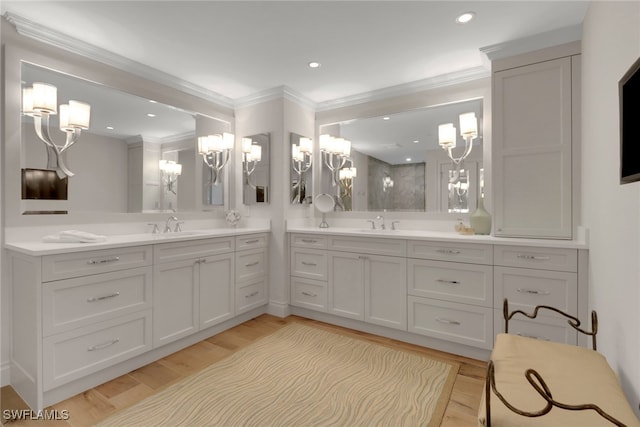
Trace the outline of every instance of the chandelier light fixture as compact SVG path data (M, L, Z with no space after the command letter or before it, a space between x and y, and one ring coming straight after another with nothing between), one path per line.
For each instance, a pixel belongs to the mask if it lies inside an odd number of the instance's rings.
M293 191L298 190L296 202L301 203L303 202L304 195L304 191L300 191L300 186L304 187L302 183L303 179L303 174L309 170L312 164L313 142L311 138L301 137L298 144L292 144L291 154L292 166L298 177L297 181L293 184Z
M229 161L231 151L234 145L234 135L230 133L226 133L203 136L198 137L198 152L202 156L205 163L212 171L211 182L214 185L218 185L220 181L220 175L223 169Z
M454 167L452 168L455 172L450 179L450 183L454 183L458 181L461 169L464 169L463 162L469 156L472 151L473 145L473 140L478 136L477 125L477 119L474 112L461 114L459 117L460 125L460 134L465 142L464 150L460 156L454 156L453 151L457 146L456 142L457 138L455 126L451 123L439 125L438 133L439 145L446 150L449 157L452 161Z
M335 186L339 184L339 172L349 158L351 151L351 142L343 138L336 137L326 134L320 135L319 145L322 157L325 164L330 170L332 174L332 185Z
M59 129L67 134L64 145L58 145L53 141L50 131L50 116L58 114L57 101L57 89L54 85L38 82L34 82L32 86L23 88L22 105L22 114L33 117L35 131L38 137L46 145L48 158L47 163L47 169L55 170L60 179L74 175L65 164L63 153L78 141L81 131L89 128L90 120L90 105L81 101L69 100L68 104L59 105Z
M384 179L382 181L383 185L383 192L391 191L389 190L394 187L394 183L393 179L389 176L388 175L382 178Z
M165 191L168 193L178 194L176 192L177 177L181 175L182 169L182 165L174 161L166 160L159 160L159 168L162 175L162 180L165 186Z
M255 185L251 183L250 178L252 174L255 170L257 163L261 161L262 155L262 146L258 144L254 144L251 138L242 138L241 146L242 150L243 172L245 177L246 183L250 186L255 189Z

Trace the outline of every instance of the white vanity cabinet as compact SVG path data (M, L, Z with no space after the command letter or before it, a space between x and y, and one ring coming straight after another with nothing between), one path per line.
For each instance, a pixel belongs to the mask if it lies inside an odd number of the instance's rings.
M573 207L577 205L574 195L578 193L579 168L575 167L579 161L579 128L580 48L578 42L511 58L497 60L492 63L493 75L492 154L493 180L493 213L495 236L572 239L573 230Z
M328 267L327 240L325 236L294 234L290 238L290 272L291 276L290 297L292 305L316 311L327 312L328 288L327 284L328 274Z
M268 236L265 234L251 234L253 235L235 236L236 251L235 256L235 308L236 314L240 314L261 306L267 304L268 296Z

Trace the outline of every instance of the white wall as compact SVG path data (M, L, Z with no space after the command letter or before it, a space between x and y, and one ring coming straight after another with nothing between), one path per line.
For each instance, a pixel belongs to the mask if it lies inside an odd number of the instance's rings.
M582 209L584 225L590 229L590 300L599 317L598 350L602 352L619 376L631 405L639 416L638 404L640 398L640 182L621 186L619 180L618 82L632 63L640 56L640 2L591 2L583 27L582 58Z

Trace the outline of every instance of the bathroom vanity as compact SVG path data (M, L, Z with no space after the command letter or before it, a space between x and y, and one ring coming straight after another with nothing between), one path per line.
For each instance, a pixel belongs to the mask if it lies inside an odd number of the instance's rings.
M268 300L268 228L217 229L176 233L109 236L106 242L90 244L76 243L56 244L35 242L7 243L12 287L12 385L32 409L40 409L123 374L263 313Z
M588 252L585 243L573 241L497 238L489 236L462 236L455 233L408 230L368 230L341 228L289 227L291 302L293 313L470 357L486 359L493 344L495 335L503 330L502 300L508 298L512 308L530 311L535 305L549 305L577 314L580 319L587 319L587 268ZM580 344L575 331L562 319L546 315L541 322L533 323L523 320L511 323L510 332L553 341Z

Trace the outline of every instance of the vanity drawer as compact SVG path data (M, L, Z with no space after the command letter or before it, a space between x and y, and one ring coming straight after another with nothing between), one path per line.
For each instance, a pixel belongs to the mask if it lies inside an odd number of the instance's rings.
M209 239L202 239L187 241L158 244L154 245L154 264L191 259L231 252L235 251L235 237L225 237Z
M142 267L138 268L71 279L43 284L43 337L77 328L92 323L105 320L136 311L151 308L152 278L152 267Z
M538 316L536 319L531 320L519 315L517 315L509 321L509 333L521 336L548 341L577 345L577 331L567 324L566 318L550 318ZM498 333L504 332L504 318L501 311L495 311L494 316L495 321L494 330Z
M424 298L408 296L409 308L409 331L423 335L486 349L491 349L493 345L493 308L488 308L450 302L440 301Z
M263 277L240 285L236 284L236 315L243 313L266 304L267 303L266 286L266 278Z
M493 306L493 266L425 260L408 259L408 293L411 295L491 307Z
M540 305L545 305L553 307L575 316L577 312L577 273L505 267L494 267L495 284L494 289L494 307L502 307L504 298L508 298L510 311L517 310L522 310L528 313L532 313L535 306ZM541 314L545 316L553 315L553 313L546 311Z
M327 312L327 283L319 281L296 277L291 277L291 304L295 306L323 312Z
M493 250L492 245L484 244L473 244L453 242L440 242L413 240L408 240L408 257L444 261L453 261L467 263L493 265Z
M405 240L381 238L374 238L342 236L328 236L328 250L349 252L364 253L375 255L406 256L407 250L407 245Z
M145 310L79 329L48 337L43 339L43 390L48 390L98 371L145 352L151 349L151 310Z
M291 234L291 246L308 248L323 249L327 249L327 240L325 236L320 236L312 234Z
M577 261L578 255L576 249L553 248L546 248L522 246L506 246L496 245L494 249L495 265L514 267L520 267L561 271L577 272Z
M326 251L311 249L293 248L291 252L291 274L295 276L318 280L327 281L327 255Z
M257 234L238 236L235 237L235 250L244 250L262 248L267 247L268 241L268 235L263 233Z
M44 256L42 259L42 281L45 282L95 274L121 270L138 267L149 266L152 264L152 247L149 245L120 248L97 250L87 250L87 251Z
M238 282L252 279L264 276L267 271L267 253L265 249L259 249L255 250L238 252L235 255L235 281Z

